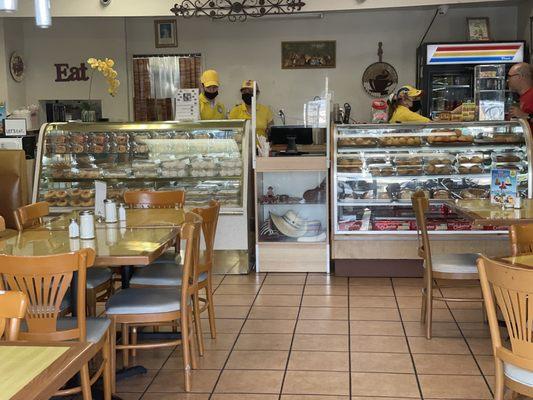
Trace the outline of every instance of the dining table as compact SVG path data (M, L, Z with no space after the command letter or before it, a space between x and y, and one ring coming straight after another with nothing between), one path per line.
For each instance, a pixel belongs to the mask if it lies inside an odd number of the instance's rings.
M82 366L96 355L98 348L91 343L77 342L40 342L0 342L0 400L47 400L70 379L78 373Z
M490 199L459 199L446 201L445 204L454 212L471 221L474 226L507 227L516 224L524 224L533 223L533 199L521 199L521 204L520 208L504 208L500 205L492 204Z

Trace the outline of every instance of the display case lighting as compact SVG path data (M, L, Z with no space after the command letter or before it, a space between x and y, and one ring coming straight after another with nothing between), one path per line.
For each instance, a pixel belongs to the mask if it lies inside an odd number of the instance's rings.
M18 5L18 0L0 0L0 11L5 12L13 12L17 11Z

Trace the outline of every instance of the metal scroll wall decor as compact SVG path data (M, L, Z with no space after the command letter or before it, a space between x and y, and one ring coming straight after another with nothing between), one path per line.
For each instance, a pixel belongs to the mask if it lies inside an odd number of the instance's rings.
M175 4L171 11L177 16L181 16L186 18L202 16L207 16L213 19L222 19L226 18L232 22L239 21L245 21L249 18L256 18L268 15L274 15L291 14L301 11L305 4L303 1L295 0L242 0L238 1L226 0L184 0L179 4Z

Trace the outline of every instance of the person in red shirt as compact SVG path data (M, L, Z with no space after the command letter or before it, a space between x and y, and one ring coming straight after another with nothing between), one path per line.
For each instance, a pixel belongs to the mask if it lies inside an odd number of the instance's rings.
M520 95L520 107L515 106L511 107L510 114L513 117L530 119L533 114L533 74L532 67L526 63L517 63L509 70L507 78L508 85L510 90Z

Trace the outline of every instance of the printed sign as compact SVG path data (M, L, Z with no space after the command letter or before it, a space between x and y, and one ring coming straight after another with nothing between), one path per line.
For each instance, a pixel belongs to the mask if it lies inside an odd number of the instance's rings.
M427 65L457 64L482 64L487 63L491 64L516 63L524 61L524 43L520 42L508 42L506 43L482 43L460 44L440 44L427 46Z
M199 120L200 113L199 104L199 89L178 89L175 98L173 99L174 119L176 121L195 121Z
M95 181L95 216L105 217L105 208L104 201L107 197L107 183L103 181Z
M87 81L90 79L87 75L88 68L87 68L86 64L82 62L79 67L77 66L71 66L67 63L54 64L56 71L56 75L55 82L62 82L83 81Z
M492 174L491 185L491 203L505 206L506 207L514 207L515 202L518 195L517 174L517 170L501 169L493 169L491 173Z
M27 131L26 124L26 119L14 119L6 118L4 121L4 130L5 136L25 136Z

